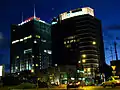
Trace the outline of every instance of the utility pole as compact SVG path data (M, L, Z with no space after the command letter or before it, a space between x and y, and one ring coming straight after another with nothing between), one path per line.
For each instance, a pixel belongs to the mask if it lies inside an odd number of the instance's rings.
M116 45L117 45L116 41L114 41L114 46L115 50L116 60L118 60L118 57Z

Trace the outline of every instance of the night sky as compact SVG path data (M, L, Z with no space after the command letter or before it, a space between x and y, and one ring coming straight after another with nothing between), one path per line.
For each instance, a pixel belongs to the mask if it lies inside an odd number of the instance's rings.
M0 3L0 64L5 64L7 69L9 68L10 52L10 25L12 24L16 24L21 23L22 13L23 11L23 15L24 19L25 20L30 17L33 16L33 8L35 3L36 11L36 16L39 17L41 18L39 19L46 21L46 22L50 22L52 18L63 12L73 9L85 7L89 6L95 10L95 15L98 19L102 20L102 27L104 39L105 47L106 60L107 64L109 64L111 59L112 59L110 52L110 43L113 49L113 55L115 60L114 48L113 46L113 42L117 36L117 42L118 42L117 46L119 54L119 60L120 58L120 4L120 0L1 0Z

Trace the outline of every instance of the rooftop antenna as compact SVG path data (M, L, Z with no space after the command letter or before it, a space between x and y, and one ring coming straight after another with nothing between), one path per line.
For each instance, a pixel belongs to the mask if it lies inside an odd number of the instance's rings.
M23 11L22 13L22 19L21 17L23 23Z
M35 7L35 3L34 6L34 20L36 17Z
M110 43L110 50L112 59L113 61L113 54L112 45Z
M116 47L117 43L118 42L114 41L114 46L115 50L116 60L118 60L117 48Z

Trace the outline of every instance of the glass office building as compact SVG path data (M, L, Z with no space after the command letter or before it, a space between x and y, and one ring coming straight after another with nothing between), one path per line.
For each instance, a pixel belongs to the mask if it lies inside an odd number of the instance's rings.
M51 67L51 53L52 55L51 46L51 28L50 24L47 23L43 21L36 17L32 17L19 24L12 24L11 27L11 40L10 55L10 59L11 73L19 72L22 71L27 70L31 70L32 72L36 71L40 69L44 69L49 67L50 65Z

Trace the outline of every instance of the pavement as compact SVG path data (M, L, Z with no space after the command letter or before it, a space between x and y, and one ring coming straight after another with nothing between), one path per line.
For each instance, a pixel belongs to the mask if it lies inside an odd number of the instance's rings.
M114 88L108 87L104 88L101 86L87 86L83 87L67 89L69 90L120 90L120 86ZM61 88L55 87L57 88L46 88L32 89L23 89L26 90L67 90L66 88ZM8 90L7 87L3 87L5 88L0 88L0 90ZM11 89L14 90L24 90L22 89Z

